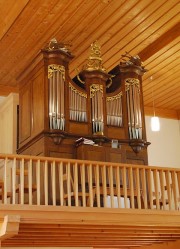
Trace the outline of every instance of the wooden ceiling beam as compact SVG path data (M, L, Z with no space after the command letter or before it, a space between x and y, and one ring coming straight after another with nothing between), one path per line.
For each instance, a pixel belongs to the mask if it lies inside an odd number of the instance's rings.
M169 30L162 35L156 40L139 53L139 55L143 62L144 61L145 61L156 53L164 47L166 46L174 40L179 36L180 24L180 23L178 23L175 25Z
M0 96L7 96L11 93L18 93L19 91L18 87L14 87L2 85L0 85Z

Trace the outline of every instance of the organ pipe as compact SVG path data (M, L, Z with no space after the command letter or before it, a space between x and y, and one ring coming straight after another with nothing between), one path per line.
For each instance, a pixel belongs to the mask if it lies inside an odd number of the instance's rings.
M126 96L127 108L128 122L129 138L132 139L142 139L142 117L140 105L140 84L138 79L134 78L128 78L125 80Z
M103 109L103 85L97 84L92 84L90 87L90 93L91 103L92 109L91 107L92 120L92 124L93 134L99 134L103 135L104 129L104 122L103 118L104 114Z
M48 66L48 71L49 91L49 125L50 129L66 130L65 129L65 114L64 101L65 92L64 88L65 78L65 70L64 66L59 65L55 64L52 64Z
M122 127L122 92L120 92L116 95L111 97L107 97L106 100L107 118L107 125Z
M87 94L81 91L80 91L74 87L70 82L69 85L69 106L70 120L82 122L87 122L87 106L86 102L87 98Z

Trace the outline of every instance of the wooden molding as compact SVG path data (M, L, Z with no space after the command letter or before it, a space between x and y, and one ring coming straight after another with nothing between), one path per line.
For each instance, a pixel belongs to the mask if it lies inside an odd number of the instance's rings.
M154 245L148 246L150 245L146 246L141 246L141 249L150 249L148 248L155 249L175 249L180 248L180 240L178 240L174 242L168 242L159 244L159 243Z
M19 230L20 216L18 215L6 215L5 217L4 215L4 220L1 224L0 231L0 239L1 241L14 236L15 235L17 235Z
M180 110L179 112L174 110L168 109L157 108L155 109L156 113L156 116L163 118L174 119L178 120L179 118L180 120ZM154 115L153 111L153 107L146 106L144 107L145 115L148 116L152 116Z
M18 87L13 87L2 85L0 85L0 95L3 96L7 96L11 93L19 93L19 91Z

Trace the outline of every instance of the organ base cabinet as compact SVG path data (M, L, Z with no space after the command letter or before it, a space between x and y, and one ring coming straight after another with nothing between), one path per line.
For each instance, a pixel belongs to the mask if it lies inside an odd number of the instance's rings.
M90 145L84 144L80 144L76 149L76 157L77 159L86 160L108 162L121 163L136 164L147 165L147 156L146 151L142 151L136 155L133 151L129 150L125 146L121 146L121 148L113 148L109 146L106 144L103 146Z

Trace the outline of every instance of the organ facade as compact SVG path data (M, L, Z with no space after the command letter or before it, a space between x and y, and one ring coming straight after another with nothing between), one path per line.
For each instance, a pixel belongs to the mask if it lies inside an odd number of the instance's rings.
M19 107L19 144L18 153L25 154L67 158L81 159L142 164L148 164L147 155L147 147L149 144L146 140L142 87L142 75L146 72L138 56L132 56L127 53L121 56L119 65L109 73L103 65L101 54L101 48L97 41L91 44L89 57L75 79L71 79L69 75L69 64L73 56L65 44L58 43L54 38L38 55L21 75L18 80L20 87L19 96L20 100ZM85 138L94 142L93 145L89 145L75 142L80 138Z

